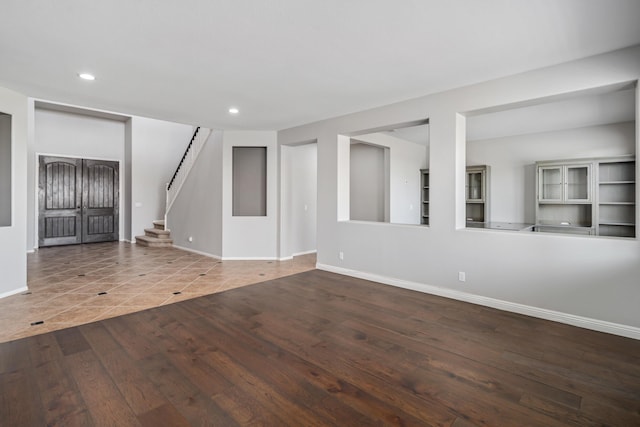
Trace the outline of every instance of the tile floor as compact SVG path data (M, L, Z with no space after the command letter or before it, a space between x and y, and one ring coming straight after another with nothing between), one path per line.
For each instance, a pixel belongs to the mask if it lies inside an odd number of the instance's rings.
M142 310L263 281L315 269L316 254L303 255L288 261L222 261L173 248L149 248L120 242L44 248L28 256L28 292L0 299L0 342L8 341Z

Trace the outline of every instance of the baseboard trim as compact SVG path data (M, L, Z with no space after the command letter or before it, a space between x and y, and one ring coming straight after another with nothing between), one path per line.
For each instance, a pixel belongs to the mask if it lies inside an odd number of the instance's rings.
M28 291L28 287L26 286L20 288L0 294L0 299L18 294L24 292Z
M306 251L295 253L294 253L291 255L283 257L278 258L279 261L284 261L293 260L294 257L310 254L314 253L318 253L316 249L312 250Z
M385 284L471 303L506 311L557 322L596 331L603 332L640 340L640 328L556 311L472 294L455 290L394 278L319 263L315 265L317 269Z
M179 246L174 244L173 246L174 248L197 254L216 259L221 260L223 259L220 256L200 251L190 248Z
M317 253L317 250L315 249L312 250L295 253L292 254L292 258L293 257L310 254L315 253Z
M208 253L185 247L173 244L174 248L194 253L205 256L224 261L279 261L280 259L276 257L221 257L221 256Z

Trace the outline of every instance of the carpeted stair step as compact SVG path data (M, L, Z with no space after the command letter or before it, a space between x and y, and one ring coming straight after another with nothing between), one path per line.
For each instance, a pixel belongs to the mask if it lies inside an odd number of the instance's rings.
M142 246L151 247L172 247L173 240L169 238L159 238L153 237L146 235L142 236L136 236L136 243Z
M153 237L158 239L165 240L170 238L170 231L166 230L162 230L157 228L150 228L144 230L146 236Z

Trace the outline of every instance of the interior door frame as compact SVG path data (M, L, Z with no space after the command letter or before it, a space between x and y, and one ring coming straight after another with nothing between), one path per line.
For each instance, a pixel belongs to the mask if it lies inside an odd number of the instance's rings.
M127 174L123 172L124 163L123 159L100 157L88 157L76 155L45 152L40 152L36 151L34 154L35 158L33 161L35 165L33 178L35 191L33 193L34 207L32 211L34 215L33 222L34 226L33 231L33 250L27 252L31 252L41 247L39 241L40 232L39 215L39 210L40 194L39 190L40 168L40 157L47 156L74 159L85 159L106 161L117 162L119 171L118 200L118 217L117 221L118 231L118 241L122 240L123 227L122 220L121 209L127 209L122 198L124 195L123 189L125 184L123 180Z

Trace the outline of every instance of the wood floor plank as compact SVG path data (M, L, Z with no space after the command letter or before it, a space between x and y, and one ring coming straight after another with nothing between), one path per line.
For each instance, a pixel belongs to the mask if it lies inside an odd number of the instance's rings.
M188 378L184 377L176 367L163 354L157 353L138 361L138 366L146 372L149 379L154 383L157 388L191 425L201 425L204 421L204 425L236 426L238 424L208 396L203 394Z
M0 344L0 426L52 425L56 426L128 425L315 426L374 425L466 427L505 425L557 427L564 426L640 426L640 341L622 338L316 270L52 333Z
M62 366L59 360L53 360L43 363L34 368L39 388L47 426L89 426L94 425L94 423L82 395L70 373Z
M97 357L92 350L84 351L65 356L65 369L69 371L77 384L87 408L97 426L139 426L137 419Z
M139 415L147 413L161 406L165 405L169 402L161 395L138 367L128 353L118 344L101 322L78 327L107 372L134 414Z
M55 335L50 333L51 334L43 334L34 336L33 339L20 341L29 346L30 365L37 368L37 367L48 362L60 360L63 356L62 350L60 348L56 339Z
M64 356L66 356L85 351L91 348L84 338L84 337L77 328L69 328L57 331L53 333Z
M246 393L243 389L235 386L225 389L225 392L217 394L211 398L223 409L227 412L242 426L252 426L256 427L261 426L284 426L288 425L287 418L287 414L282 414L279 416L274 412L270 410L250 393Z
M7 373L28 368L30 365L29 351L30 343L24 340L16 340L0 345L0 374Z
M5 425L13 427L23 427L45 425L45 418L41 403L39 391L35 385L33 374L27 369L18 369L0 374L0 426Z
M169 404L165 404L138 416L138 419L143 427L171 426L172 427L190 427L192 424L179 413L173 405Z

